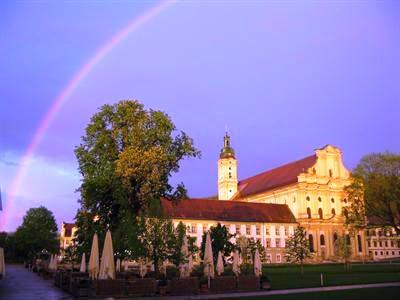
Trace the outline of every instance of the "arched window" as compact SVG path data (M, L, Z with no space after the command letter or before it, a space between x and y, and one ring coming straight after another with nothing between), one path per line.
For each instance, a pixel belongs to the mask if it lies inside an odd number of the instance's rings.
M320 244L321 246L325 246L325 239L323 234L321 234L320 237Z
M350 235L348 234L346 234L346 241L347 245L350 245L351 243Z
M312 170L314 175L315 173L316 175L316 169L314 168Z
M333 173L331 169L329 169L329 177L332 177L333 175Z
M321 202L322 201L321 197L318 197L318 201Z
M310 197L308 195L306 198L307 201L310 201Z
M334 203L335 202L334 198L331 198L331 202Z
M311 211L310 207L307 207L307 215L310 220L311 218Z
M335 243L337 241L338 237L336 231L333 235L333 242Z
M309 242L309 248L310 252L314 252L313 236L312 234L309 234L308 238Z
M357 235L358 249L359 252L362 252L362 245L361 236L359 235Z
M322 219L323 219L323 212L322 208L319 208L318 210L319 218Z
M331 211L333 217L334 216L336 215L335 209L333 207Z

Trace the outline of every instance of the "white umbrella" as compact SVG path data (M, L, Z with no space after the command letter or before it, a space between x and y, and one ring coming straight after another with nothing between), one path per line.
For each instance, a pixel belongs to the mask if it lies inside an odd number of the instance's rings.
M112 242L111 233L108 229L104 243L101 261L100 265L99 276L100 279L115 279L115 269L114 256Z
M187 277L189 276L188 267L188 262L186 261L188 257L188 243L187 238L188 237L184 236L182 245L181 249L182 257L183 255L184 262L179 265L180 277L183 278Z
M89 266L88 266L90 278L93 279L97 279L99 270L99 256L98 241L98 237L96 232L93 237L92 245L91 250L89 261Z
M128 271L129 264L127 260L125 258L122 262L122 265L123 269L125 272Z
M203 260L204 268L204 273L208 278L208 286L210 289L210 277L213 278L214 278L214 268L213 257L211 241L210 234L208 231L206 238L205 251L205 252Z
M48 268L50 271L53 270L53 262L54 258L53 257L53 253L50 258L50 262L49 263Z
M222 254L219 250L218 255L216 270L218 275L220 276L224 271L224 266L222 256Z
M121 268L121 262L119 258L118 258L116 262L116 272L120 272Z
M141 260L139 262L139 274L141 278L144 278L145 274L146 276L147 270L147 266L145 261Z
M86 257L84 252L82 255L82 258L80 268L80 272L85 273L86 271Z
M4 249L2 248L0 248L0 277L3 278L4 278L6 273L5 268L5 262Z
M57 270L58 260L57 255L54 255L53 258L53 264L52 268L55 272Z
M237 276L239 276L240 272L239 255L238 250L236 250L233 254L233 263L232 267L233 273Z
M261 276L262 274L262 266L258 249L256 249L254 257L254 272L256 276Z
M188 275L189 277L193 269L193 258L191 254L190 254L188 258Z

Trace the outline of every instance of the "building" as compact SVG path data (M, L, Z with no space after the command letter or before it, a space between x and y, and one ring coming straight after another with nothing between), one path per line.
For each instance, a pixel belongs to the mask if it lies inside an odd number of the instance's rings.
M180 200L176 205L171 201L163 199L162 206L165 214L172 218L175 227L181 222L186 225L188 234L189 235L196 238L197 246L201 245L203 233L207 232L210 227L219 224L226 226L230 233L247 237L255 240L259 240L266 249L266 258L269 262L278 263L283 261L285 245L287 238L293 234L294 230L298 225L295 218L287 205L259 203L252 203L233 201L223 201L208 199L194 199ZM231 240L235 243L235 237Z
M60 239L60 249L66 250L64 249L66 249L73 244L73 240L75 235L76 229L77 229L74 223L68 223L62 222L61 226Z
M319 261L335 259L334 242L341 235L345 235L352 248L353 259L379 259L400 256L399 237L392 233L384 233L382 227L372 227L365 231L361 230L353 236L349 235L344 226L346 208L349 204L345 194L345 187L351 183L351 175L343 163L340 149L331 145L327 145L314 151L314 154L304 158L272 169L242 180L238 180L238 162L228 134L226 134L217 164L218 170L218 196L200 199L186 199L173 204L167 200L162 200L162 208L173 220L175 227L180 221L186 225L188 234L196 238L197 244L201 244L203 233L219 222L227 227L230 232L259 240L266 249L267 259L272 262L282 262L286 240L293 233L295 226L302 225L306 230L314 260ZM62 229L61 247L66 248L70 243L74 233L73 224L64 223Z
M398 259L400 256L400 237L392 227L388 226L383 226L382 218L371 217L367 217L368 224L366 232L367 244L369 252L369 257L374 260L389 260L397 257Z

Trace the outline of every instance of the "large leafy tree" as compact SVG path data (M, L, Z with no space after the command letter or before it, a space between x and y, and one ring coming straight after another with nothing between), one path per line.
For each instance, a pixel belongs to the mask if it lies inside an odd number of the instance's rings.
M309 244L309 240L307 239L307 235L304 227L299 226L295 230L293 235L286 240L285 257L287 262L292 263L300 263L301 269L301 274L304 274L304 270L303 266L304 262L307 258L311 258L312 254L311 255Z
M400 234L400 155L388 152L384 153L380 153L370 154L363 157L353 173L355 180L353 184L348 188L348 192L350 203L347 214L347 222L360 228L365 222L363 215L364 209L367 217L372 217L380 225L393 227L398 234Z
M39 206L41 207L29 209L23 219L22 225L17 228L14 237L14 246L21 257L25 259L33 259L40 251L45 249L53 254L58 250L59 244L57 236L57 226L52 212L43 206Z
M348 271L350 267L350 261L349 261L352 254L351 242L350 237L349 235L343 235L338 237L334 244L334 249L335 255L342 259L344 263L344 267L346 271Z
M122 238L128 234L124 228L132 228L139 213L145 213L151 200L163 198L178 199L187 195L183 183L173 187L169 182L171 175L178 171L180 161L186 157L195 157L200 154L195 148L191 139L183 132L178 132L171 120L164 112L144 109L143 105L136 101L126 100L113 105L104 105L91 119L80 144L75 150L79 165L79 170L83 178L82 183L79 189L81 196L80 202L81 206L76 216L77 232L77 242L83 251L89 251L92 235L97 231L101 242L106 228L110 228L114 232L118 232L114 237L114 243L117 249L122 248L129 242L129 238Z
M234 235L229 233L228 229L224 226L219 223L217 225L212 227L209 229L212 247L213 257L215 265L218 257L218 253L220 250L224 257L230 256L234 249L234 245L230 240ZM202 237L201 252L201 257L204 257L205 250L206 236L207 233L205 232Z

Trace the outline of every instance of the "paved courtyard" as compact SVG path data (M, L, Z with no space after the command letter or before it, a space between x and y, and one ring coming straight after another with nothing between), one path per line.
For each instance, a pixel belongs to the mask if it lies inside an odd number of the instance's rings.
M44 280L35 273L30 272L21 265L7 265L6 273L6 277L4 280L0 280L0 299L17 299L17 300L21 299L27 300L31 299L50 300L55 300L62 299L68 300L70 299L75 299L54 286L52 280Z

